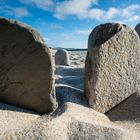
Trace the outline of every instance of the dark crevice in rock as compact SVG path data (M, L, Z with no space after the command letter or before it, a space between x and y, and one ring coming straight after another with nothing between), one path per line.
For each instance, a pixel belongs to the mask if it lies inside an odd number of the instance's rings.
M10 82L10 84L18 84L22 85L24 83L20 82Z

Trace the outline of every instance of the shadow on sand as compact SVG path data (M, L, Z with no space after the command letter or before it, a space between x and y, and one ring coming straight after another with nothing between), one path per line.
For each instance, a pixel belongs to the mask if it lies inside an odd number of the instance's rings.
M0 103L0 110L10 111L21 112L33 114L38 114L36 112L26 109L22 108L12 105L1 102Z

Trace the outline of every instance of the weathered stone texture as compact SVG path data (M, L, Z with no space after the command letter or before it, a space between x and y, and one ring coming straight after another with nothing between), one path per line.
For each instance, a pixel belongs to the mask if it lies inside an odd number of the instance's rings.
M91 107L96 110L100 112L104 113L111 109L118 104L134 93L138 92L138 88L140 80L140 45L139 38L136 32L125 25L108 23L107 24L103 24L96 27L91 33L89 37L88 44L88 51L86 59L85 74L85 91L87 99Z
M45 44L41 36L34 29L16 21L9 20L4 18L0 18L0 101L1 101L36 111L40 113L50 112L56 105L55 98L54 81L53 79L54 75L51 57L49 49Z

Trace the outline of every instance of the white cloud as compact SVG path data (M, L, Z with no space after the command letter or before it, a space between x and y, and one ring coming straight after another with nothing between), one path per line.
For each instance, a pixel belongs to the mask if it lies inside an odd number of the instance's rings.
M116 8L109 8L109 9L106 13L106 17L109 19L111 19L117 16L119 16L117 15L121 12L119 12L120 10Z
M110 8L106 10L102 9L102 8L97 8L97 4L99 7L98 2L100 0L65 0L61 1L49 0L20 0L22 3L34 6L43 10L51 11L57 19L64 19L69 16L74 16L78 18L79 19L88 19L95 20L103 22L121 21L130 22L138 21L140 19L139 15L140 11L140 5L138 4L133 4L126 7L117 7L119 8L114 7L110 7ZM25 11L24 10L25 15L27 15L29 14ZM53 26L57 28L57 26L55 25L51 25ZM95 7L96 4L96 9Z
M124 23L128 23L127 24L129 23L138 21L140 18L139 14L140 10L140 5L137 4L133 5L135 4L131 5L129 5L129 6L124 8L120 8L116 9L115 7L114 15L113 13L111 19L117 19Z
M55 15L56 17L61 19L65 18L65 16L71 15L75 15L80 18L85 18L88 13L88 10L91 8L92 4L96 4L97 2L97 0L81 0L83 1L79 0L68 0L70 1L65 1L57 3L55 10Z
M53 0L19 0L23 3L29 5L35 6L41 9L46 10L51 10L51 8L54 4Z
M139 14L140 10L140 5L136 4L133 4L126 7L118 7L120 8L110 7L110 8L106 10L98 8L94 8L94 5L97 4L98 0L68 0L70 1L64 0L66 1L60 2L56 5L54 16L60 19L62 19L66 18L68 16L74 16L80 19L90 19L104 22L117 20L120 21L127 21L129 22L138 21L140 18Z
M51 22L51 23L41 19L36 19L35 24L41 28L44 29L42 28L47 29L59 29L57 30L62 29L65 28L60 24L53 22Z
M18 18L26 17L31 15L26 8L15 8L13 11L13 15Z
M94 19L98 20L102 20L105 16L105 11L101 9L93 8L95 9L91 9L87 12L87 16L84 18Z
M77 33L83 35L89 35L91 33L92 29L79 29L74 31Z
M4 6L0 7L0 13L4 13L2 14L13 16L17 18L21 18L31 16L31 15L26 8L22 7L13 7L7 6Z
M123 9L121 9L122 12L122 16L127 17L129 17L135 14L136 11L140 9L140 5L136 4L132 4L134 5L131 5Z
M46 27L48 28L55 29L63 29L63 26L59 25L61 24L53 23L46 23Z
M140 20L140 16L136 15L134 16L133 16L127 20L130 22L134 22Z

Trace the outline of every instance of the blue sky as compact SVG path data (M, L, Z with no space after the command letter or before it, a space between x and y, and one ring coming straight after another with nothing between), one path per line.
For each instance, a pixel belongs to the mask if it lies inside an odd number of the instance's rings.
M19 20L29 25L38 30L45 40L48 46L54 47L73 48L87 48L87 42L88 36L92 29L96 26L103 23L110 22L117 22L126 24L133 28L140 22L140 0L0 0L0 16Z

